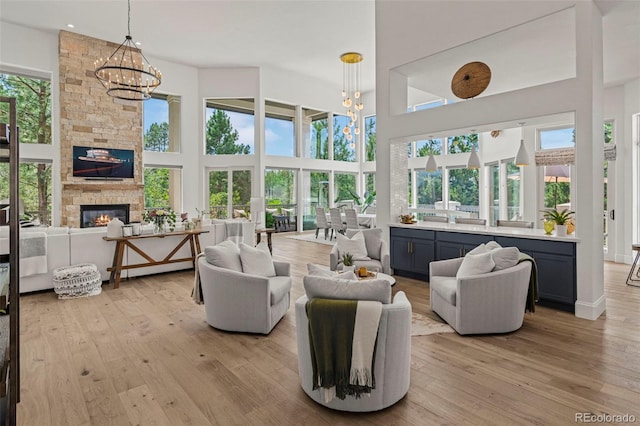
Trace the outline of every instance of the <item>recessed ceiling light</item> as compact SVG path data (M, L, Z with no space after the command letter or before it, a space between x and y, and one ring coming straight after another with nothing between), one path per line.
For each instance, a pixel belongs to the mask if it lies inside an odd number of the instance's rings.
M67 24L66 26L69 28L73 28L76 27L72 24Z

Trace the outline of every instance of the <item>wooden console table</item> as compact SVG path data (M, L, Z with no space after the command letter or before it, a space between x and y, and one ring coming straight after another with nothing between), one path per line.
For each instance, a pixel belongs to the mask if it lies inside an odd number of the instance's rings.
M195 267L195 261L197 254L201 251L199 239L200 234L210 232L205 230L192 230L188 231L179 231L160 234L153 234L125 237L102 237L106 241L116 241L116 244L112 267L106 269L111 272L109 282L114 284L114 289L119 288L122 269L123 270L189 261L193 262ZM146 253L135 244L136 240L152 238L166 238L169 237L182 237L182 240L177 240L177 244L167 256L160 260L156 260ZM147 260L147 262L143 263L128 265L123 265L123 257L126 245ZM189 241L191 256L175 259L172 257Z

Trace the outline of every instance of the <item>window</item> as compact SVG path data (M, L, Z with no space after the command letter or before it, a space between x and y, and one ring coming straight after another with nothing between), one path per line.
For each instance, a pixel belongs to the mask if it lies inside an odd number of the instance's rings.
M506 163L506 174L507 194L507 220L521 220L522 214L520 207L521 205L520 201L521 181L521 168L512 161Z
M468 169L453 169L449 170L449 200L460 204L456 209L471 213L471 217L479 217L479 183L478 179L479 173L479 169Z
M365 190L367 194L372 193L376 191L376 174L373 172L369 173L364 173L365 181Z
M253 99L221 99L207 101L205 116L205 139L206 143L205 152L209 155L245 155L254 153L254 104Z
M489 218L488 223L492 226L496 226L497 222L500 218L500 167L499 163L496 163L488 165L489 181Z
M476 151L478 151L478 135L475 133L471 134L463 135L452 137L447 138L447 152L451 154L457 153L470 152L475 148Z
M170 208L177 212L181 212L181 180L182 172L180 168L144 167L144 181L145 209Z
M328 114L325 112L321 112L307 109L303 109L303 113L304 157L316 159L329 159L328 144Z
M250 209L251 188L251 171L247 170L211 170L209 173L209 212L211 218L222 219L232 217L232 210L237 209L246 211Z
M144 151L167 152L180 152L180 98L175 96L160 95L154 93L150 99L144 102L143 112L144 140Z
M19 143L42 144L52 144L51 129L51 81L18 75L0 73L0 95L17 98L17 124L20 129ZM0 107L0 122L9 124L9 115L8 104L3 103Z
M17 124L20 130L19 142L24 144L52 145L51 122L51 82L46 79L30 77L24 75L4 74L0 73L0 96L16 97L17 117ZM24 213L23 218L32 220L47 225L51 224L52 200L52 161L40 159L49 157L45 152L37 161L22 157L19 169L20 192L19 196L24 205ZM8 104L2 103L0 107L0 122L9 124L9 115ZM0 167L0 182L8 182L8 165L3 163ZM0 199L8 198L9 185L0 185Z
M295 107L270 101L265 101L265 154L291 157L295 157L295 140L294 125Z
M334 187L335 201L336 205L342 204L346 201L348 202L353 201L353 194L357 194L356 187L356 174L349 174L335 173L334 178Z
M365 161L375 161L376 141L376 115L370 116L364 118L365 126Z
M416 157L427 157L431 154L437 155L441 155L443 153L442 148L442 139L433 139L431 138L426 140L416 142Z
M21 162L19 168L19 196L23 209L20 215L22 219L28 220L45 225L51 225L51 188L52 171L50 163L36 162ZM0 199L9 199L9 165L6 163L0 163L0 181L4 183L0 187Z
M334 115L333 120L333 124L334 132L333 136L334 148L334 160L339 161L343 161L354 162L356 159L355 153L356 139L356 135L352 135L352 139L348 140L346 135L343 131L344 127L348 125L350 120L346 116L338 115Z
M329 207L329 173L320 171L309 171L307 170L303 172L303 185L304 189L303 194L304 198L303 213L304 220L303 225L303 230L316 229L315 214L315 210L316 206L327 208Z
M426 208L435 209L435 203L442 200L442 169L435 172L427 172L424 170L416 170L417 192L416 207L421 208Z
M542 149L567 148L575 146L575 129L571 127L565 127L567 128L545 129L539 131L540 147Z

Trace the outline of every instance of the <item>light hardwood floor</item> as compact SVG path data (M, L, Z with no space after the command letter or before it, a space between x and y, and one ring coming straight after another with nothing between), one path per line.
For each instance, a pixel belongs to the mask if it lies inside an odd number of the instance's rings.
M303 292L301 282L308 262L328 264L330 246L295 240L277 234L274 239L274 259L291 261L293 278L292 307L269 336L229 333L215 330L205 323L204 306L194 304L190 299L193 271L157 275L124 281L116 291L106 284L100 296L74 300L58 300L53 292L25 296L21 299L22 377L18 425L46 425L350 425L509 424L564 425L574 423L576 413L632 414L640 423L640 289L624 285L629 265L605 264L606 315L595 321L581 320L568 313L537 307L535 314L527 314L522 328L511 334L463 337L453 333L412 337L411 387L406 397L396 405L379 413L353 414L330 411L311 401L301 390L298 377L293 303ZM400 277L393 291L406 291L414 311L431 317L427 283Z

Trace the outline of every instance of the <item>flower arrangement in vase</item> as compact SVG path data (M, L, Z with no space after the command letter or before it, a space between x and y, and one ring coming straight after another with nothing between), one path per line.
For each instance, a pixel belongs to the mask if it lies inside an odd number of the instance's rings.
M176 221L176 215L174 211L170 209L155 209L149 210L144 212L143 218L145 222L154 224L154 233L159 234L165 233L168 226L170 232L174 230Z
M415 216L412 214L402 214L404 215L400 215L400 222L404 224L409 224L416 223Z
M560 211L554 207L553 209L548 209L543 211L543 215L545 220L545 232L547 229L546 222L551 222L555 224L556 236L567 236L567 226L570 221L573 225L573 216L572 216L575 212L564 209ZM575 225L572 226L575 228Z

